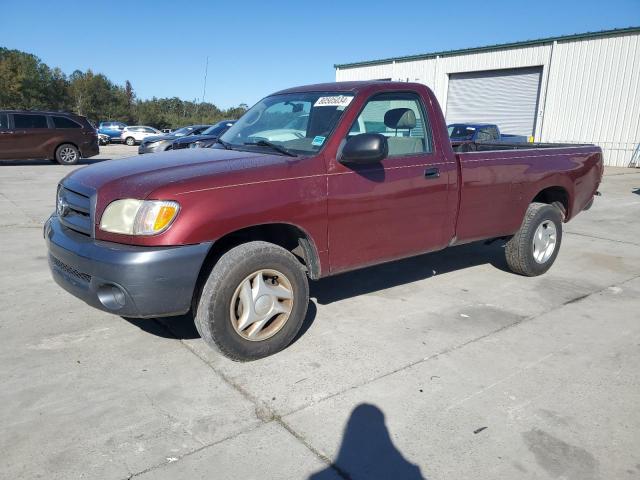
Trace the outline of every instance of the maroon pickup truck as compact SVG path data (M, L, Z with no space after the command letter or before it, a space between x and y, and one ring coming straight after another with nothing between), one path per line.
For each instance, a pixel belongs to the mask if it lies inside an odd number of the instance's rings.
M184 314L191 310L203 340L234 360L252 360L285 349L302 326L309 300L308 280L478 240L506 238L506 263L517 274L532 276L548 271L559 251L564 223L591 206L603 173L602 152L597 146L553 145L479 145L476 151L457 154L452 150L442 112L432 92L424 84L377 82L332 83L292 88L268 96L254 106L209 149L191 149L99 163L70 173L58 186L56 211L44 225L51 271L57 284L96 308L127 317L154 317Z

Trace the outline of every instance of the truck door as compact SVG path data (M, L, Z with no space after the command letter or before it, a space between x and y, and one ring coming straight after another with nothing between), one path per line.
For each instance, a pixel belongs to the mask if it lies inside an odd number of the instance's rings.
M332 163L328 177L329 254L332 273L442 248L450 241L453 221L447 207L450 178L455 182L457 173L455 162L447 162L434 143L431 129L423 102L417 94L405 92L375 94L366 102L353 123L348 137L362 133L379 133L387 137L390 155L379 163L362 165L342 164L336 159L329 159Z

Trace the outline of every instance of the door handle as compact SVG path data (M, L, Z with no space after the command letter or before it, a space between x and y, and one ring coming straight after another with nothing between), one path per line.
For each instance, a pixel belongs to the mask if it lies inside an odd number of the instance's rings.
M432 179L439 178L440 175L439 168L433 167L429 168L427 168L424 173L424 177L428 179Z

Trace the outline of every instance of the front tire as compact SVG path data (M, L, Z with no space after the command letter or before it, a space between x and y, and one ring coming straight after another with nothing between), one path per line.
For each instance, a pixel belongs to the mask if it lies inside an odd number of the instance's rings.
M55 158L58 163L62 165L73 165L77 164L80 158L80 153L78 149L74 145L70 144L61 144L56 150L55 154Z
M125 144L128 146L134 146L135 144L135 139L132 137L127 137L125 141Z
M508 266L513 272L527 276L536 276L545 273L553 264L558 254L562 238L562 223L563 217L561 212L556 206L540 203L532 203L528 208L521 226L517 233L512 237L506 245L505 253Z
M202 290L195 317L196 328L207 344L233 360L246 361L258 359L279 352L292 342L304 322L309 300L308 282L303 267L293 254L281 247L267 242L255 241L235 247L220 258L213 268Z

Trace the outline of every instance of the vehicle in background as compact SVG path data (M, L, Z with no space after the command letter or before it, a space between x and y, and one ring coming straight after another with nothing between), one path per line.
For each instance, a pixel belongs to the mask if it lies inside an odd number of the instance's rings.
M166 129L161 129L161 132L164 134L169 134L173 132L175 130L168 128L164 128Z
M142 140L138 149L139 154L160 152L171 148L172 142L178 138L190 136L199 134L212 126L210 125L191 125L175 130L169 134L164 134L149 136Z
M215 144L218 138L235 123L235 120L227 120L219 122L200 133L201 134L175 139L171 147L172 149L197 148L207 148Z
M482 143L494 143L498 142L505 143L525 143L529 141L527 136L514 135L504 134L500 132L499 127L495 124L456 123L448 125L448 132L453 148L459 147L473 150L471 144Z
M152 127L148 126L126 126L122 131L120 135L120 140L124 143L129 146L133 146L139 143L144 139L151 136L156 136L161 135L160 131Z
M99 154L98 135L95 129L85 117L70 113L41 111L0 110L0 159L47 159L65 165L72 165L77 163L81 157L87 158Z
M192 312L202 340L234 360L254 360L282 350L296 337L305 319L309 300L308 278L315 279L480 240L503 239L506 265L514 272L526 276L540 276L553 265L561 246L563 224L591 206L604 173L601 147L590 145L479 144L477 153L454 153L436 95L421 83L370 81L320 84L280 91L261 100L222 135L214 148L158 154L152 163L140 157L124 162L104 162L72 172L59 183L56 205L61 206L43 226L52 274L57 283L92 306L125 317L155 318ZM256 132L286 129L302 108L309 114L303 137L285 141L256 140ZM375 329L376 319L368 319L367 327Z
M301 113L293 117L288 123L277 129L272 129L256 132L252 134L252 137L257 140L261 139L269 141L288 141L303 138L306 131L309 118L309 113Z
M120 136L122 132L127 126L125 123L114 121L107 121L105 122L100 122L98 129L98 133L100 133L109 136L110 142L120 142Z
M99 145L104 146L109 144L111 139L110 138L108 135L101 133L97 132Z

